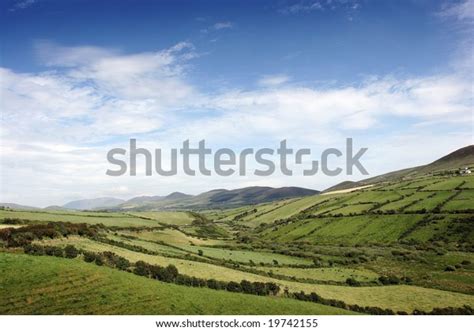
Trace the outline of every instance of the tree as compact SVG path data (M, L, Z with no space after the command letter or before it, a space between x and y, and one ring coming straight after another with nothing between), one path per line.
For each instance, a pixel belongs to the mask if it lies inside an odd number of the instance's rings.
M198 251L198 255L201 256L203 256L203 252L200 248Z

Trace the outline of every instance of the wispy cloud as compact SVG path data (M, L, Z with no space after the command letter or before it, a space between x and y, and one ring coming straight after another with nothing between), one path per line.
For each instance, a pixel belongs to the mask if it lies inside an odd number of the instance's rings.
M284 6L279 8L278 12L282 14L299 14L312 12L316 11L335 10L339 8L345 8L343 9L354 11L360 8L360 4L358 0L300 0L296 1L292 0Z
M234 23L233 23L229 21L219 21L221 22L217 22L210 26L206 28L201 29L201 33L206 33L214 31L224 30L226 29L230 29L234 28Z
M449 4L444 7L438 14L445 17L453 17L458 20L467 21L474 21L474 0L465 0L454 4Z
M290 77L286 75L280 74L276 75L266 75L261 78L257 81L260 86L269 87L273 87L284 84L290 80Z
M213 25L213 29L217 30L228 29L232 28L233 27L233 23L229 21L226 21L222 22L218 22Z
M36 0L17 0L9 10L10 11L12 12L25 9L29 7L30 7L38 1Z

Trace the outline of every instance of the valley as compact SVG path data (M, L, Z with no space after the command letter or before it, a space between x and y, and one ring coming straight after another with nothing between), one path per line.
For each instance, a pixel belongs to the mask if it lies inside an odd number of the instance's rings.
M359 188L320 194L306 195L253 204L246 203L235 206L180 209L117 208L86 211L4 208L0 211L0 314L169 314L411 314L444 313L471 314L474 301L474 175L462 175L454 171L441 171L379 181Z

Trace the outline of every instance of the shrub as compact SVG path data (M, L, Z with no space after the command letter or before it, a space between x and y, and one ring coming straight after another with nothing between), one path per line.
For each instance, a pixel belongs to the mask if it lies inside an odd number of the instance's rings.
M240 284L236 282L232 281L228 283L226 287L226 290L232 292L241 292L242 290Z
M146 263L143 261L137 261L135 264L135 266L134 273L141 276L149 276L150 272L150 265Z
M94 253L90 252L84 252L84 261L90 263L95 261L95 257L96 258Z
M352 278L347 278L346 280L346 284L350 286L360 286L360 282L359 282L355 279L351 277Z
M130 262L126 259L122 257L118 257L116 264L116 267L121 270L127 270L130 266Z
M38 245L35 245L29 244L24 247L24 251L26 254L35 255L44 255L44 249L42 246Z
M450 265L449 265L444 269L444 271L451 272L456 270L456 268L454 266Z
M104 260L102 256L100 255L96 255L95 262L96 265L100 266L104 265Z
M67 245L64 250L65 256L67 258L76 258L79 252L75 247L76 246L71 245Z

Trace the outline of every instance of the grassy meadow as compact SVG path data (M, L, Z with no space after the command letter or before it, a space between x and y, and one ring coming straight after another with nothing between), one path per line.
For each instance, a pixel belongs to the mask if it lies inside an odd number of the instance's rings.
M418 177L377 184L347 193L323 194L227 209L160 211L95 212L0 209L0 313L5 314L324 314L377 313L411 313L415 310L429 312L436 308L474 306L474 176L439 175ZM184 278L163 281L139 272L142 263L160 271L172 264ZM258 286L262 284L274 284L279 288L273 295L250 295L246 281ZM297 293L314 294L320 299L305 303ZM117 268L117 260L126 263ZM74 254L67 258L72 246Z

